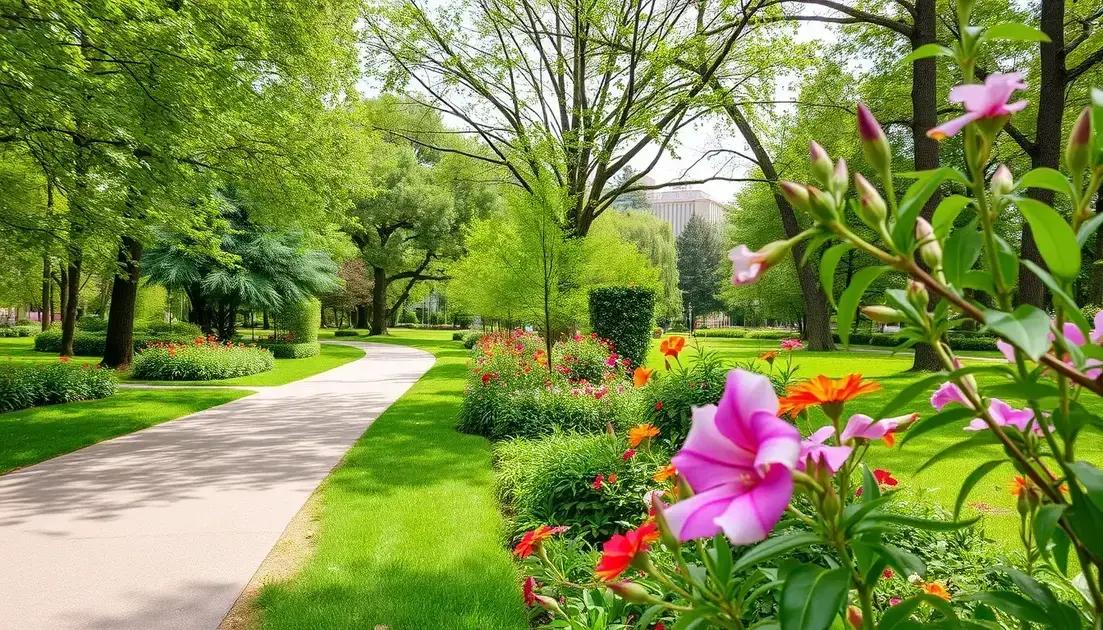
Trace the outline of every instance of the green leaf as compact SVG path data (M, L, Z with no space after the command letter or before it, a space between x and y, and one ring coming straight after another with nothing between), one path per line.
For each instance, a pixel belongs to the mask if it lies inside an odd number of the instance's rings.
M1009 461L1003 459L986 462L975 469L966 477L962 484L956 499L953 514L954 519L958 520L960 516L961 510L970 493L976 484L991 471Z
M950 424L961 424L977 415L974 411L967 408L955 406L918 421L913 426L903 433L900 443L901 448L915 438L934 430Z
M1020 263L1036 275L1050 290L1057 299L1063 303L1067 317L1081 329L1086 335L1090 332L1091 326L1074 300L1057 282L1050 274L1033 262L1024 258Z
M957 621L957 617L949 603L933 595L923 593L906 599L898 604L887 609L882 616L878 630L902 630L906 628L925 628L929 626L922 624L916 624L909 618L918 609L921 604L925 603L942 613L946 619Z
M963 195L953 194L942 199L936 208L932 220L932 226L935 233L940 239L945 237L949 232L958 216L968 205L972 203L972 199Z
M882 512L875 515L877 521L930 531L953 531L970 527L979 521L980 516L965 520L946 521L920 518L891 512ZM874 520L872 515L869 520Z
M966 226L954 231L945 243L943 262L943 269L948 282L957 287L961 287L964 274L972 269L982 251L981 242L981 236L976 227L975 219Z
M649 628L654 621L665 611L665 605L657 604L648 608L640 617L637 623L640 628Z
M1047 314L1040 309L1031 305L1021 305L1012 313L988 309L984 309L984 317L987 328L1009 341L1022 350L1033 360L1037 361L1048 349L1050 343L1048 339L1050 320Z
M925 203L935 193L942 182L953 175L955 169L944 167L924 172L917 181L910 186L904 195L899 205L896 220L892 230L893 241L901 251L910 251L915 240L914 231L916 220Z
M1085 247L1089 239L1099 228L1103 223L1103 213L1094 215L1091 219L1084 222L1080 227L1077 233L1077 241L1081 248Z
M1081 251L1071 227L1060 214L1047 204L1028 198L1018 198L1015 203L1021 213L1029 224L1043 259L1052 274L1068 282L1076 277L1080 270L1081 260Z
M793 549L804 547L823 542L818 536L807 532L772 537L752 547L735 562L731 571L735 574L759 564Z
M887 560L888 564L904 575L924 575L926 568L921 558L911 553L893 545L876 541L853 541L852 544L856 547L865 547Z
M1088 497L1099 509L1103 510L1103 472L1088 462L1082 461L1078 461L1068 465L1078 481L1084 486Z
M837 616L845 600L850 584L850 579L847 569L841 567L830 570L811 564L802 564L793 570L786 579L781 592L780 613L779 618L781 630L827 630Z
M1049 190L1063 194L1071 199L1074 196L1072 186L1066 177L1061 173L1054 169L1046 167L1042 167L1031 170L1021 178L1017 184L1017 188L1023 189L1036 188Z
M921 46L915 49L901 60L901 63L909 63L918 60L932 57L943 56L953 56L953 51L949 48L939 44L929 43Z
M1005 398L1013 398L1029 400L1039 400L1059 396L1059 388L1047 382L1029 381L1016 381L985 387L985 394L990 397Z
M1012 591L987 591L963 595L957 598L960 601L971 601L987 603L1004 612L1022 620L1045 625L1049 619L1044 610L1037 604Z
M1014 248L1009 245L1005 239L998 235L994 235L996 246L996 250L997 268L1003 280L1005 286L1009 287L1013 287L1017 284L1018 276L1019 258Z
M1001 22L993 25L984 30L984 38L988 40L1035 42L1048 42L1052 40L1043 32L1035 28L1016 22Z
M1094 132L1093 146L1094 160L1095 164L1103 163L1103 89L1096 88L1092 88L1090 96L1091 98L1091 115L1092 128Z
M955 454L968 451L974 449L979 446L996 443L998 441L991 431L980 431L971 437L962 441L954 443L944 448L929 458L916 469L916 475L935 463Z
M862 463L862 487L863 491L862 502L873 502L880 498L880 487L868 465Z
M1048 555L1048 544L1054 533L1057 527L1059 519L1068 506L1063 504L1047 504L1040 507L1033 521L1033 529L1037 546L1041 550Z
M843 255L853 247L850 243L841 243L831 247L825 251L821 259L819 272L821 284L832 306L836 305L834 294L834 278L837 266Z
M935 373L927 376L907 386L895 395L879 412L875 417L880 418L885 418L890 416L894 412L911 401L917 396L935 385L945 381L948 377L943 373Z
M891 268L882 265L862 268L852 276L850 285L845 289L840 298L837 311L837 327L840 338L844 346L849 346L849 338L853 321L860 301L867 288L880 276Z

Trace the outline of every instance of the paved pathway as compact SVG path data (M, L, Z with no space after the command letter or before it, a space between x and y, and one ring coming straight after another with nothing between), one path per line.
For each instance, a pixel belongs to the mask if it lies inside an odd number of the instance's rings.
M108 441L0 477L0 630L128 629L141 630L175 629L198 630L215 629L284 529L315 488L372 421L433 365L433 356L419 350L384 344L344 342L367 350L363 358L301 381L268 389L224 405Z

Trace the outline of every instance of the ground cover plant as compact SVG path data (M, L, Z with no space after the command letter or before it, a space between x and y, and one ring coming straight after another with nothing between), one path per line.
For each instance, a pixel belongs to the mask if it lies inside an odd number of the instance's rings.
M137 353L131 368L131 374L135 379L181 381L203 381L247 376L271 370L274 364L273 354L266 349L233 342L220 342L213 337L197 337L187 344L157 343Z
M115 376L113 372L95 367L70 363L67 358L63 360L46 363L0 363L0 413L36 406L104 398L116 393Z

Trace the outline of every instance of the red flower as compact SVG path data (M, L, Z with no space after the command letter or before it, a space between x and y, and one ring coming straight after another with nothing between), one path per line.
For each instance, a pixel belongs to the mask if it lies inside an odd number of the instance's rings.
M600 580L608 582L614 580L627 570L638 555L647 551L650 544L659 539L659 532L654 522L648 521L635 530L630 531L623 535L616 534L603 544L602 555L595 569L595 574Z
M895 575L893 570L890 568L885 568L882 573L882 577L885 579L892 579Z
M535 579L530 576L523 581L523 592L525 605L529 607L534 606L537 602L535 591L537 585Z
M655 411L661 411L663 408L663 401L659 400L654 404Z
M893 487L898 485L898 481L891 475L890 471L883 469L875 469L873 472L875 478L879 485Z
M520 558L525 558L530 556L538 547L541 542L568 529L566 526L554 526L542 525L525 533L514 549L514 553Z
M604 474L599 473L594 479L592 483L592 487L596 490L601 490L605 482L605 478Z
M637 451L634 449L628 448L622 455L622 460L626 461L630 459L636 455Z

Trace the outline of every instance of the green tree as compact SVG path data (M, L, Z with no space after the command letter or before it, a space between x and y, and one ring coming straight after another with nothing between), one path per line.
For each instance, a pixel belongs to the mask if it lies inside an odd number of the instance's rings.
M677 258L679 277L679 283L686 309L694 316L701 315L717 310L721 305L717 297L722 276L722 268L725 258L725 252L718 227L706 221L697 215L693 215L687 223L682 233L677 239Z
M674 236L670 224L659 219L646 211L626 211L605 214L595 222L595 229L600 229L608 223L614 227L622 240L635 244L638 250L647 257L650 262L658 271L661 285L656 296L656 319L662 326L668 326L670 322L679 322L682 317L682 296L679 288L678 259Z

